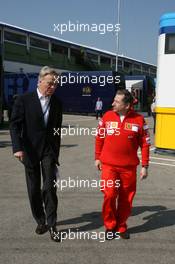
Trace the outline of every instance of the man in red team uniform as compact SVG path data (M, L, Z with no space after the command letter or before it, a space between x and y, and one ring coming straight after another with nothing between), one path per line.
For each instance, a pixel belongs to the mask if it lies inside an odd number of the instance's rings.
M95 151L95 164L98 169L102 171L101 178L104 181L105 185L102 191L104 194L104 199L102 212L104 224L106 231L106 239L108 239L108 233L112 233L114 239L116 232L122 238L126 239L131 238L127 230L127 226L126 222L131 213L132 203L136 190L136 170L139 160L137 153L139 147L141 148L142 160L142 166L140 174L140 178L143 179L147 178L148 172L150 138L147 124L145 122L144 117L133 110L133 98L131 94L128 90L122 89L124 90L118 90L113 102L113 110L105 113L103 117L99 122L98 131L96 138ZM117 189L116 185L117 180L121 184Z

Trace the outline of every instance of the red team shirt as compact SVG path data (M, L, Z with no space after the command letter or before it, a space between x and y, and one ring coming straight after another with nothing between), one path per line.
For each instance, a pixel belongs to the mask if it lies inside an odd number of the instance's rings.
M96 160L100 160L102 163L109 164L115 166L135 166L140 163L139 159L137 155L138 148L141 147L142 159L142 166L148 165L149 161L149 154L150 138L148 128L143 116L139 114L132 110L130 110L121 123L119 114L113 111L109 111L105 113L103 117L99 123L98 130L96 138L95 157Z

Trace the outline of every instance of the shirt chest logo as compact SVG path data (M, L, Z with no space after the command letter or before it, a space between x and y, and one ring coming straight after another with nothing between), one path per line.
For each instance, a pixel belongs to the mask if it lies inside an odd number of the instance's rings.
M106 129L107 135L117 135L118 136L120 134L118 124L118 122L109 121L107 122L106 123Z
M118 127L118 122L106 122L106 128L109 129L117 129Z
M127 130L131 131L138 132L139 128L139 126L135 124L129 123L125 123L125 125L124 129Z

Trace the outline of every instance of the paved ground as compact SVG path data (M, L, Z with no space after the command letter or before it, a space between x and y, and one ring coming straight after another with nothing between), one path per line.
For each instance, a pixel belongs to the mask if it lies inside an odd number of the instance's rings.
M150 263L169 264L174 263L175 255L175 211L174 207L175 201L175 175L174 171L175 167L175 157L155 155L152 147L151 150L151 162L149 172L149 178L141 183L138 179L137 194L134 201L133 213L128 222L131 235L131 239L127 241L119 240L107 241L103 243L103 229L101 218L101 211L102 195L98 189L90 186L92 188L66 188L58 191L59 200L58 215L58 228L62 230L67 229L78 236L79 232L88 232L89 238L84 239L68 239L58 244L51 241L48 232L42 236L37 236L34 231L36 227L30 211L26 188L23 166L14 159L11 152L11 144L8 130L0 130L0 137L0 220L1 224L0 235L0 263L6 264L35 263L41 264L56 263L62 264L93 263L108 264L112 263L125 264L146 264ZM60 170L61 178L68 181L70 177L78 183L83 179L88 179L92 184L92 180L99 179L99 173L94 169L93 152L94 137L92 136L64 136L62 140L61 153L61 166ZM93 117L71 116L67 114L64 118L64 127L68 129L70 124L72 128L84 127L88 127L92 133L97 124ZM152 134L152 121L149 117L148 122L150 125ZM95 238L92 234L96 234L98 239Z

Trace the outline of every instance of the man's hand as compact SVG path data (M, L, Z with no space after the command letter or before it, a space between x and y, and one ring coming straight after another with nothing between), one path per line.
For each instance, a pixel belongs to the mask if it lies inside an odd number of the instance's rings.
M97 168L97 169L101 171L102 167L101 165L101 161L99 160L95 160L95 165Z
M140 172L140 179L142 180L147 178L148 174L148 168L144 167L143 166Z
M24 152L22 151L17 151L19 152L16 152L15 151L14 156L19 159L19 161L23 162L24 154Z

